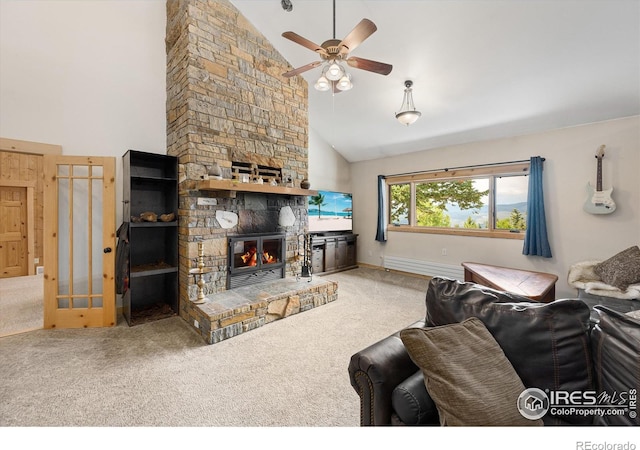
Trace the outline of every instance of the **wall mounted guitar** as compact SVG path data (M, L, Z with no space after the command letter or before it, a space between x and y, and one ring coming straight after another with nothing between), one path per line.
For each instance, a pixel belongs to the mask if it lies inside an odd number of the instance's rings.
M605 145L601 145L598 150L595 156L597 160L597 168L596 189L594 189L590 182L587 187L588 193L588 197L584 205L584 210L589 213L594 214L608 214L612 213L616 210L616 206L611 196L613 189L603 190L602 185L602 160L604 156L604 151Z

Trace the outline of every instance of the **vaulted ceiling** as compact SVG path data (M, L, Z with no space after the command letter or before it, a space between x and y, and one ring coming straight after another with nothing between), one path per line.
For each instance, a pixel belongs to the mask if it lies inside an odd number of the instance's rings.
M336 0L335 38L342 40L364 17L374 22L378 30L353 51L351 55L392 64L394 70L387 76L348 67L354 86L351 90L337 94L316 91L313 86L322 69L316 68L301 74L309 83L309 122L312 129L350 162L371 159L475 141L507 137L640 114L640 0L456 0L423 1ZM333 37L333 0L291 0L292 12L284 11L280 0L231 0L232 4L261 32L294 68L319 60L316 53L281 36L284 31L292 31L317 44ZM408 128L394 118L402 103L404 80L412 79L415 105L423 116Z

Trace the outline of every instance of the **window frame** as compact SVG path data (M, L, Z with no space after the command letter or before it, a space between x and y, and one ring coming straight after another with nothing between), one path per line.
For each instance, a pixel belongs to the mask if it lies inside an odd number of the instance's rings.
M510 176L529 176L530 162L521 162L519 163L508 163L457 169L446 169L389 176L385 177L385 185L388 201L386 206L386 217L387 223L386 227L388 232L400 232L453 235L524 240L524 230L512 230L496 229L494 219L496 178ZM488 211L489 219L489 227L484 229L459 228L455 227L429 227L416 225L416 184L437 181L448 181L475 178L489 178ZM409 184L410 188L409 221L408 225L395 225L391 223L391 185Z

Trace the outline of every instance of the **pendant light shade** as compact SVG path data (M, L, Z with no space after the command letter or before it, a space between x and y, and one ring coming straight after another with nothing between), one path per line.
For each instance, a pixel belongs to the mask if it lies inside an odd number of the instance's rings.
M351 75L347 73L338 81L336 86L340 91L344 91L349 90L353 87L351 80Z
M330 89L331 85L331 82L323 75L320 76L320 77L316 82L314 86L315 89L319 91L326 91Z
M395 118L402 124L408 126L414 123L421 116L421 112L417 111L414 104L412 96L412 86L413 82L408 79L405 83L405 87L403 100L400 112L396 113Z
M344 76L345 72L339 64L335 62L333 62L328 68L325 75L327 79L328 79L332 81L336 81L340 79Z

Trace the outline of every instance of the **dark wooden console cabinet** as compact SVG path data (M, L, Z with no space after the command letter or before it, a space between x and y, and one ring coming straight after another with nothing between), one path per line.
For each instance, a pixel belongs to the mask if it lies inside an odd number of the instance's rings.
M123 314L130 326L175 315L178 310L178 235L177 218L178 208L177 157L130 150L123 155L123 221L128 222L129 252L129 280L128 287L123 297ZM157 216L157 222L143 221L138 218L145 212L154 212ZM164 222L160 219L160 215L174 213L174 220Z
M314 235L311 239L311 266L313 274L327 273L350 269L357 267L357 234L328 234L326 235Z

